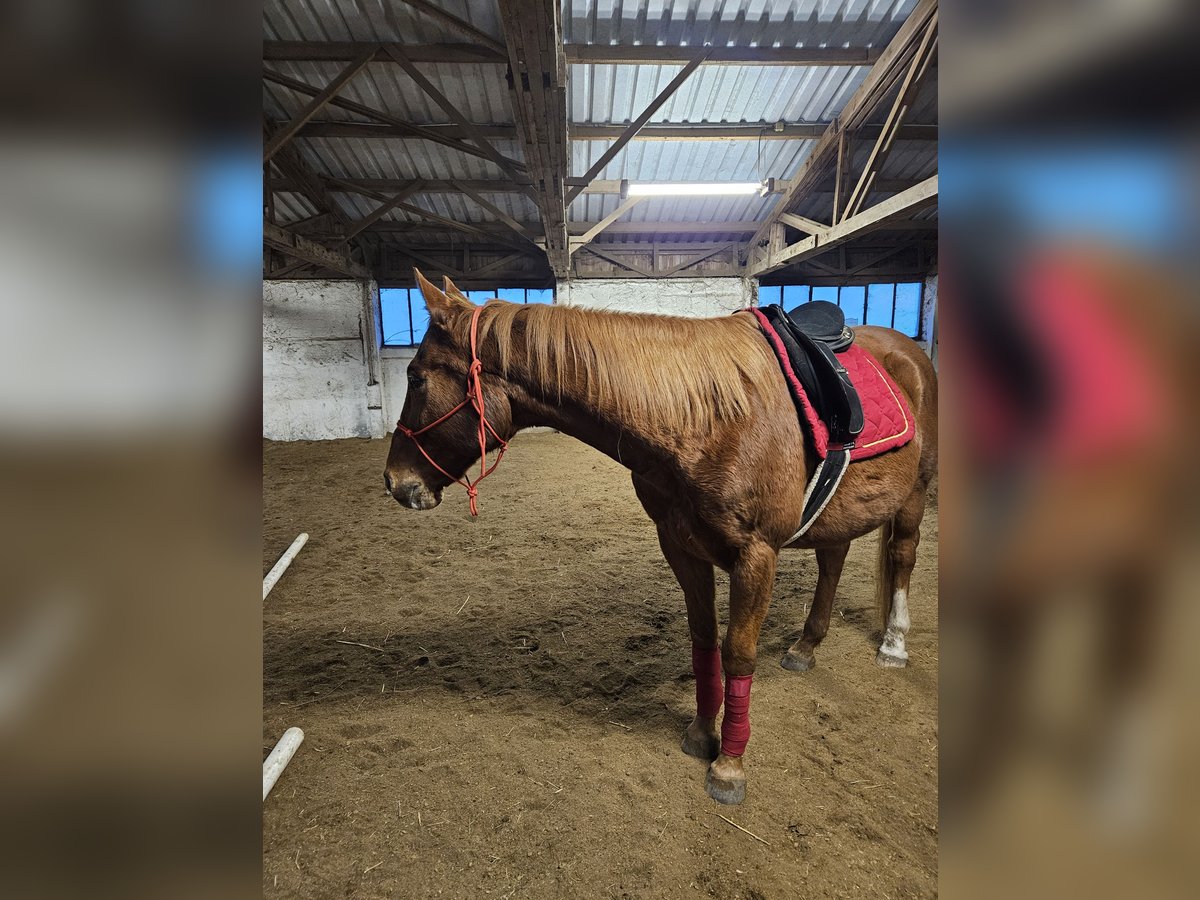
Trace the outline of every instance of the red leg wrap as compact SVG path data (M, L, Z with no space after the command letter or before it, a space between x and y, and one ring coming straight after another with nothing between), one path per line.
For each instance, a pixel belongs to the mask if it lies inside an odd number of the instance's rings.
M731 757L739 757L743 755L750 736L749 711L752 675L746 676L727 676L725 692L725 712L721 732L722 736L721 753Z
M715 718L722 705L723 699L723 690L721 680L721 657L719 648L702 648L692 645L692 665L696 680L696 692L697 714L703 718Z

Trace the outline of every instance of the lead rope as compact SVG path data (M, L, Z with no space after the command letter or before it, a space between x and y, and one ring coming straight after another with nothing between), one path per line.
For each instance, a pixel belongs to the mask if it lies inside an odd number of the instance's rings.
M428 425L415 431L397 421L397 430L412 441L423 456L432 466L452 481L463 486L468 493L470 514L474 517L478 515L477 505L478 485L498 467L508 446L507 442L498 434L486 417L481 379L482 364L477 351L478 324L483 307L479 306L473 313L470 331L471 362L468 372L465 398L449 411ZM480 450L480 475L472 482L465 477L456 478L439 465L420 444L417 437L442 424L468 404L472 405L479 415L478 437ZM499 444L499 452L491 466L487 466L486 453L487 436L489 432Z

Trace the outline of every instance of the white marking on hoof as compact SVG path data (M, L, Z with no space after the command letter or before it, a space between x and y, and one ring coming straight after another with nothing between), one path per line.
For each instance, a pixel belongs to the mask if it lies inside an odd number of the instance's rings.
M906 634L910 627L910 619L908 610L906 589L900 588L894 592L891 608L882 642L877 654L876 663L883 667L902 668L906 666L908 658L905 640Z
M882 649L877 652L876 662L880 667L889 668L905 668L907 665L907 653L903 656L897 656L885 653Z

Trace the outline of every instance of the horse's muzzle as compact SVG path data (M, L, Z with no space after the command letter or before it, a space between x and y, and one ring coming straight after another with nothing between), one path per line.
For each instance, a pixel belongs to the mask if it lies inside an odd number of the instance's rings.
M403 506L415 510L429 510L439 505L442 499L442 489L431 490L419 481L401 481L395 478L389 473L385 473L384 477L386 492Z

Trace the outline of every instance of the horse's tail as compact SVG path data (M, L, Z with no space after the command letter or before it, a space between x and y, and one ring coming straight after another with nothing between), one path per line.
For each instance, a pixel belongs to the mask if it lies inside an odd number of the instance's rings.
M879 530L879 540L877 554L876 589L876 605L879 612L881 632L886 629L894 594L895 571L891 551L891 545L894 529L894 521L890 518Z

